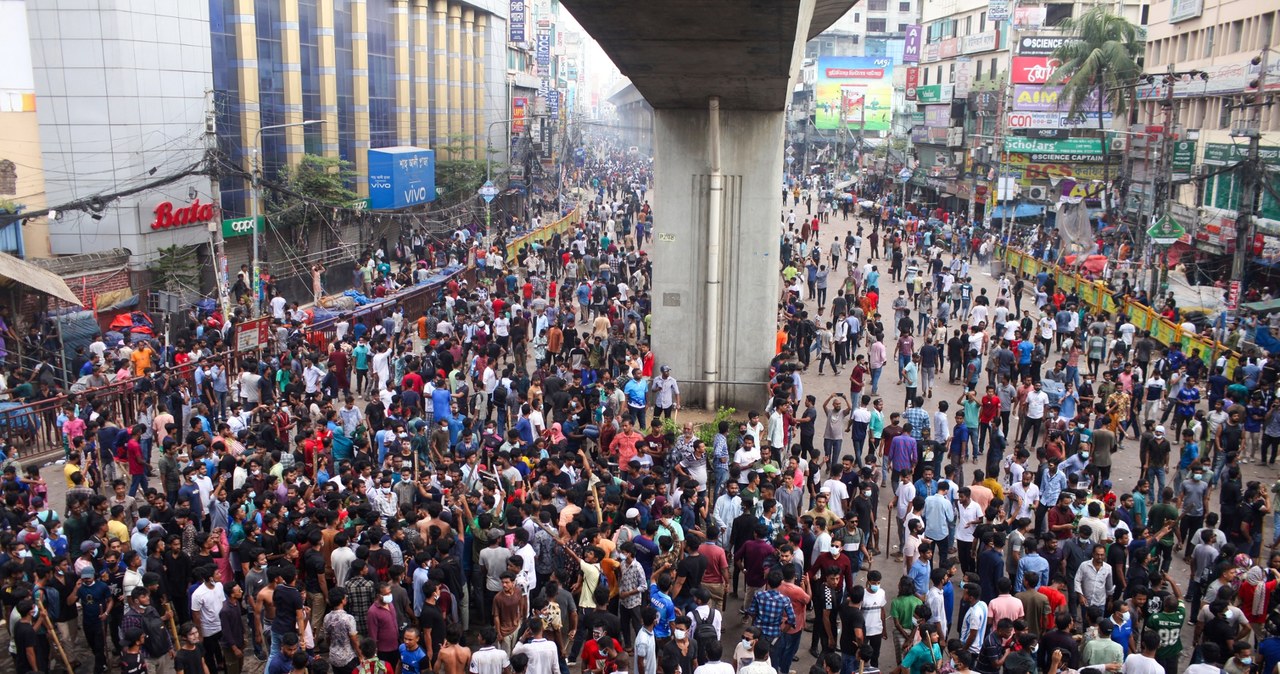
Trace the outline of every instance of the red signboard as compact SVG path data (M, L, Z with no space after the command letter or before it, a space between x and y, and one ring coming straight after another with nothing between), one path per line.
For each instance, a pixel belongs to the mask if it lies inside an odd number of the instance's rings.
M236 327L236 351L241 352L250 351L265 348L268 342L270 333L270 317L262 317L242 323Z
M526 115L528 104L528 97L512 97L512 132L515 134L521 134L525 132L526 126Z
M1011 72L1013 84L1047 84L1049 78L1059 65L1059 61L1050 57L1028 56L1014 56L1012 60Z
M905 96L906 100L914 101L917 100L917 91L919 80L919 67L908 67L906 71L906 79Z
M188 206L175 210L173 203L169 201L160 202L154 209L155 220L151 223L151 229L156 230L180 227L188 225L213 221L216 217L215 208L212 203L203 203L197 198Z
M1231 280L1229 286L1227 297L1227 309L1230 311L1234 311L1238 308L1240 296L1241 284L1240 280Z

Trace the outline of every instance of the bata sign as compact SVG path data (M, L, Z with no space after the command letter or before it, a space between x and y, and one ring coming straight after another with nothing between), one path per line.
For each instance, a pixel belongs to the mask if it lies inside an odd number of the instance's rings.
M163 201L154 208L155 219L151 224L151 229L156 230L175 228L195 224L213 221L215 217L215 206L211 203L203 203L197 198L188 206L176 209L171 201Z

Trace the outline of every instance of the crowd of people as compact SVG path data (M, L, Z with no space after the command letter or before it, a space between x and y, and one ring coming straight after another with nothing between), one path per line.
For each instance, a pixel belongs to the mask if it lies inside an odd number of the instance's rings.
M1061 674L1070 670L1271 674L1280 657L1280 555L1262 529L1274 490L1243 474L1280 450L1280 409L1274 365L1258 357L1235 368L1161 345L1121 317L1100 314L1045 276L1002 275L989 290L973 278L997 251L997 238L959 217L882 206L860 213L824 198L820 179L794 192L782 218L778 348L761 408L707 426L680 419L680 381L649 347L650 162L615 153L583 169L581 222L508 255L504 237L473 226L439 242L411 239L362 262L352 283L387 298L453 262L467 269L442 284L437 301L418 315L339 316L328 330L309 329L307 311L277 294L267 305L277 327L263 357L230 366L217 356L219 340L198 324L179 332L175 351L94 342L80 367L116 366L139 381L135 404L125 409L75 397L56 420L66 444L65 502L56 504L38 470L3 469L0 593L16 674L89 666L98 674L236 674L259 666L269 674L569 674L574 669L602 674L789 674L813 657L810 674L850 674L890 668L897 674ZM849 387L822 397L804 391L828 370ZM1138 473L1111 469L1126 450L1139 456Z

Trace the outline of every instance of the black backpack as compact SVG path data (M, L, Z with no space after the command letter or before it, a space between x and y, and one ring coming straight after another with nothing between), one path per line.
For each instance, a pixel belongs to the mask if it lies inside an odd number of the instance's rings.
M699 644L707 642L714 642L720 640L714 626L714 621L718 611L712 607L708 606L710 612L706 619L700 619L697 608L690 613L693 624L693 631L692 636Z

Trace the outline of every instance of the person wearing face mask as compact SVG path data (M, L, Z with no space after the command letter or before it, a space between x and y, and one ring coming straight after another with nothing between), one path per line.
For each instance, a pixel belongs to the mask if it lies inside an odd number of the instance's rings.
M1175 504L1180 513L1178 524L1178 545L1175 550L1186 544L1187 548L1183 561L1188 561L1193 550L1190 536L1203 526L1212 489L1205 478L1205 470L1198 460L1189 465L1190 480L1184 480L1176 487L1178 495Z
M691 620L683 615L672 622L672 638L660 647L658 654L658 666L660 674L675 674L694 671L698 665L698 648L692 643L691 634ZM597 637L605 637L603 629L599 629L600 633ZM617 649L621 650L621 645L614 641ZM583 656L585 662L588 655L584 652Z
M378 587L378 597L368 611L366 620L369 631L368 635L374 639L377 649L379 659L394 666L399 663L399 635L398 622L395 609L393 605L394 598L389 583L380 583Z

